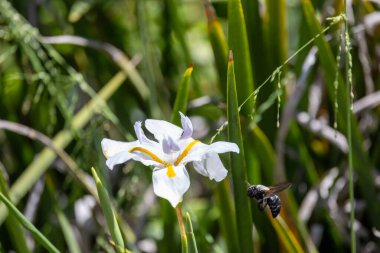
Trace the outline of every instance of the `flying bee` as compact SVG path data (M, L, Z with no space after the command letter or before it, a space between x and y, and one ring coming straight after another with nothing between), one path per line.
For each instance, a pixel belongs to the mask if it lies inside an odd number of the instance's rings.
M275 194L286 189L291 186L291 184L286 182L272 186L256 185L250 185L247 190L247 193L250 198L255 198L258 202L258 207L260 211L262 211L268 206L271 212L273 218L276 218L280 212L281 208L281 202L280 198Z

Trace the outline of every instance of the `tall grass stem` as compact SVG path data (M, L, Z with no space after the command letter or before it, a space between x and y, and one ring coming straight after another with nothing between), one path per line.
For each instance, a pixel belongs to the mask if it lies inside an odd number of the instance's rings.
M186 234L185 225L183 219L181 204L180 202L175 209L176 209L176 211L179 227L180 229L181 239L182 253L187 253L188 251L187 235Z

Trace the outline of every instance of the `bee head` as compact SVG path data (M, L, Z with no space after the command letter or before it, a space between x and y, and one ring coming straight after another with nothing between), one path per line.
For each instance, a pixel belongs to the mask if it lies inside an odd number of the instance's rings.
M256 198L257 192L258 192L257 187L256 185L252 185L248 187L247 192L247 193L250 198Z

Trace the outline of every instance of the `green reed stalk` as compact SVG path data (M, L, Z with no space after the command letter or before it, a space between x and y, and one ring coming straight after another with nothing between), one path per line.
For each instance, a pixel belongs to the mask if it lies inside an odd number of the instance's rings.
M188 246L189 250L190 253L198 253L197 245L195 237L193 230L193 228L191 218L189 213L187 211L186 214L186 223L188 230L187 234L190 239L189 242Z
M236 215L236 224L238 228L238 236L240 243L240 251L236 250L236 252L253 252L252 231L252 226L251 207L246 192L246 179L247 181L243 141L241 133L240 118L238 110L238 103L237 99L233 57L231 50L228 64L227 87L227 103L228 131L229 141L236 143L240 149L240 154L231 154L231 170L233 182L233 187Z
M240 104L245 99L247 94L251 94L254 89L254 82L252 72L252 67L250 57L250 52L249 48L244 14L242 4L240 0L228 0L228 43L229 49L233 51L234 55L234 60L236 65L236 69L234 73L234 78L236 78L236 85L238 100ZM243 115L249 115L253 107L253 101L249 100L247 106L243 108Z
M181 204L180 202L175 209L177 217L180 230L181 236L181 243L182 253L188 253L188 247L186 231L185 226L183 219Z
M347 126L348 152L348 157L349 189L350 213L350 229L351 251L352 253L356 253L356 238L354 226L355 218L355 201L354 196L353 161L352 135L352 128L351 124L352 118L353 98L352 75L352 59L350 51L351 47L350 39L348 31L349 27L347 18L345 18L344 26L345 32L345 53L346 57L345 66L345 80L347 87L347 104L346 108ZM344 0L345 6L347 12L346 2Z
M117 252L122 253L124 252L124 241L119 227L115 213L113 209L111 201L107 192L107 191L103 185L94 168L91 168L92 173L95 180L96 184L97 191L99 196L100 204L102 208L105 219L112 238L116 245L115 249L116 247Z

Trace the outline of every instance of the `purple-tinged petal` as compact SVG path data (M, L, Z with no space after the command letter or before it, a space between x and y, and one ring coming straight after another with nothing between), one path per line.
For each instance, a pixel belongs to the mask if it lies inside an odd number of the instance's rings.
M189 118L183 114L184 113L179 112L181 117L181 122L183 130L183 132L180 138L181 139L185 139L191 137L193 133L193 126Z
M166 136L162 141L162 146L164 153L169 154L179 151L180 149L179 145L169 136Z
M141 144L150 144L153 142L147 138L142 128L142 122L140 121L136 121L134 125L134 128L137 138Z

